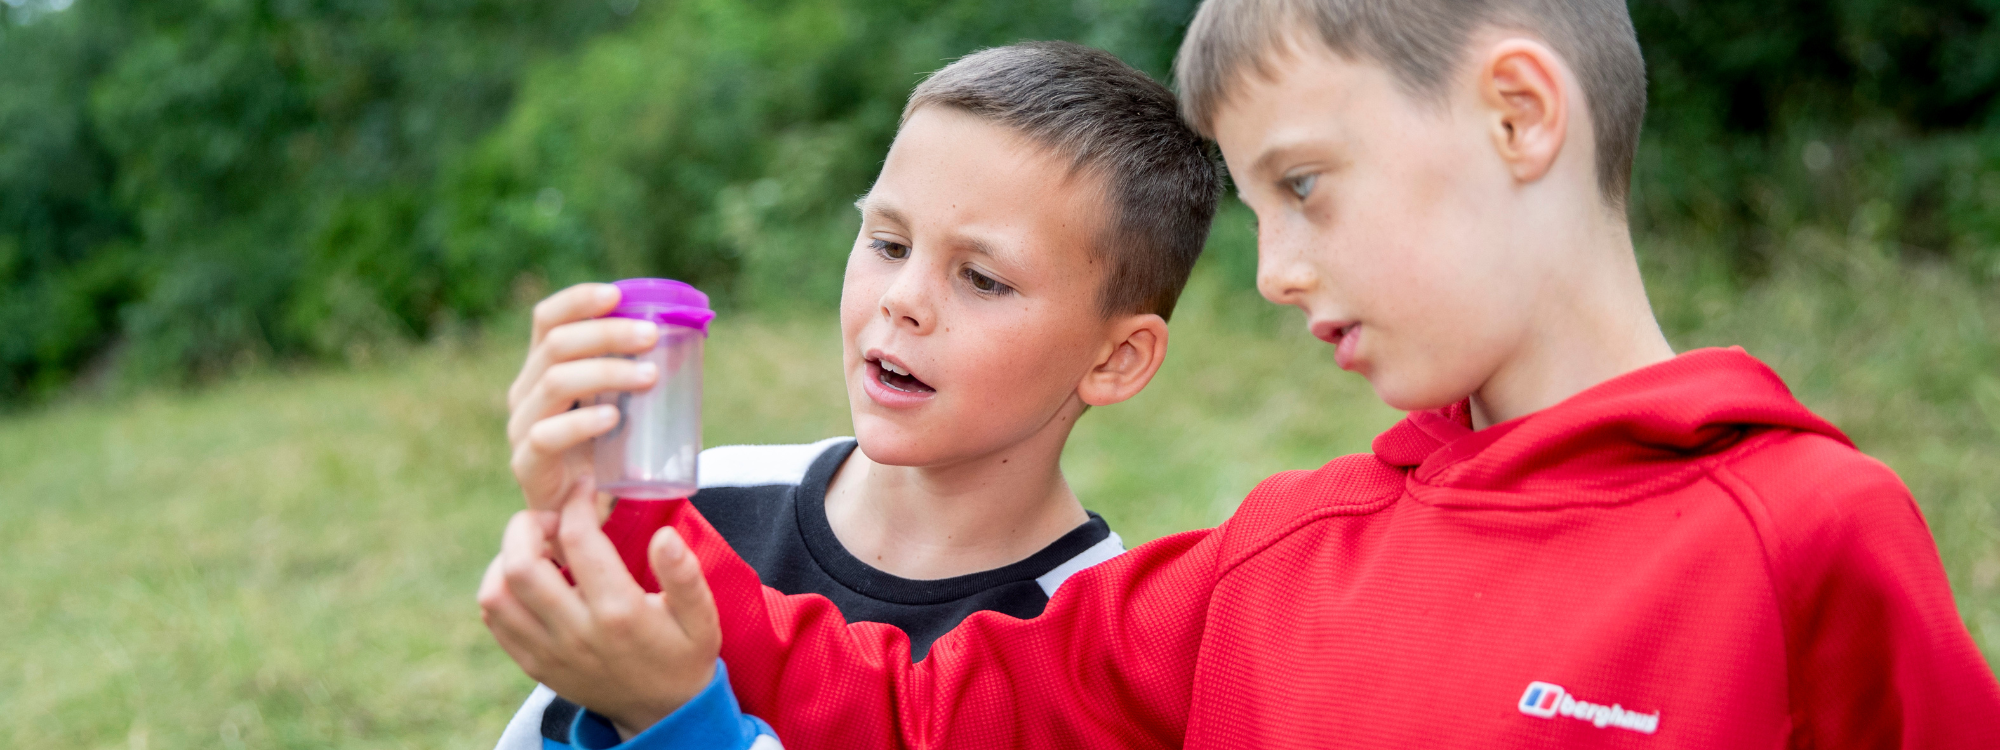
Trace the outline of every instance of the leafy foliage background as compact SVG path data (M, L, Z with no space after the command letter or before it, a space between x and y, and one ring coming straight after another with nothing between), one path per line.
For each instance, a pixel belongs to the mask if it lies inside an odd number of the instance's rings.
M1023 39L1064 38L1104 47L1164 79L1193 0L1084 0L1068 3L955 0L577 0L0 0L0 403L34 401L76 384L176 383L271 360L356 358L395 342L435 337L571 280L645 274L692 279L736 307L828 306L837 296L853 201L872 179L910 85L957 54ZM1782 239L1804 226L1886 241L1902 255L1990 280L2000 269L2000 0L1833 0L1642 0L1631 4L1653 81L1632 213L1639 231L1676 238L1656 246L1714 265L1721 285L1754 282L1794 245Z

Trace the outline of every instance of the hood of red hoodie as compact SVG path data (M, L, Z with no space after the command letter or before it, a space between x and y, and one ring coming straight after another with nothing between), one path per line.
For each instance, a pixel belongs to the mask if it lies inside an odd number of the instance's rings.
M1697 459L1720 452L1762 431L1787 430L1821 434L1851 446L1848 437L1799 403L1774 371L1739 348L1695 350L1603 382L1547 409L1475 432L1466 401L1441 409L1413 413L1373 441L1375 455L1389 464L1410 469L1410 487L1420 499L1443 504L1566 505L1614 503L1666 490L1691 480L1702 470Z

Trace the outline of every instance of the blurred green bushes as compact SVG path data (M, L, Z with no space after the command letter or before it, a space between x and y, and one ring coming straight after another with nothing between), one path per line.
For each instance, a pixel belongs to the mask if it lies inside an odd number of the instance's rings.
M448 257L483 263L470 277L454 278L456 310L487 310L505 298L511 279L530 270L558 283L593 277L659 274L698 280L733 303L764 307L835 302L852 228L853 202L873 180L911 85L949 59L981 47L1034 38L1079 38L1125 52L1164 76L1178 28L1146 29L1146 19L1190 16L1191 1L1165 3L1171 14L1128 0L1092 4L810 0L783 3L685 0L642 12L630 27L593 41L574 55L550 60L528 74L512 112L441 189L450 217L437 238Z
M1701 247L1725 255L1739 280L1763 276L1799 227L1823 228L1889 242L1908 256L1948 259L1985 280L2000 278L2000 59L2000 3L1993 0L1928 0L1918 3L1883 0L1778 0L1711 2L1656 0L1630 3L1651 75L1649 114L1635 181L1634 222L1639 231L1699 238Z
M433 245L412 240L431 213L438 177L506 114L528 64L616 27L618 15L602 4L466 0L81 0L5 0L0 21L0 401L48 393L90 366L132 380L183 377L250 359L340 353L348 343L428 335L444 310L452 271Z
M648 273L692 279L736 306L824 305L836 297L853 201L872 179L909 86L947 59L980 47L1033 38L1069 38L1103 47L1163 78L1194 0L1081 0L1071 3L952 0L626 0L555 2L492 0L0 0L0 402L34 400L82 378L116 384L179 380L271 359L358 357L385 343L430 337L567 281ZM2000 7L1994 0L1773 2L1634 2L1654 84L1632 215L1641 231L1684 238L1663 245L1716 256L1723 284L1765 275L1800 226L1864 235L1979 276L2000 277Z

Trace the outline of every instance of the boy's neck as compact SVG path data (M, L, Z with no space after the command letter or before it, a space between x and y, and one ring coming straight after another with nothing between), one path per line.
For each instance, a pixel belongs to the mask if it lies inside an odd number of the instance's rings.
M858 446L837 472L827 492L826 513L837 538L853 556L880 570L909 579L934 580L991 570L1028 558L1089 519L1060 472L1060 454L1074 417L1066 417L1021 442L994 453L947 465L910 467L879 464L869 459Z
M1675 357L1650 308L1627 223L1620 217L1594 216L1571 222L1552 222L1548 225L1577 227L1576 235L1544 238L1567 245L1563 270L1539 296L1533 327L1520 345L1471 397L1473 425L1476 430L1543 410L1611 378Z

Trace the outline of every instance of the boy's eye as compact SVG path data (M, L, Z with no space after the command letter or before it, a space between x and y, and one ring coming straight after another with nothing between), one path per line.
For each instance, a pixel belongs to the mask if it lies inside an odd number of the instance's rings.
M870 245L880 256L890 260L899 260L906 259L910 253L910 249L907 245L891 242L884 240L876 239L871 241Z
M1013 291L1007 285L970 268L966 268L961 272L975 290L987 294L1003 294Z
M1284 185L1301 200L1306 199L1311 193L1316 183L1318 173L1311 173L1302 175L1283 178Z

